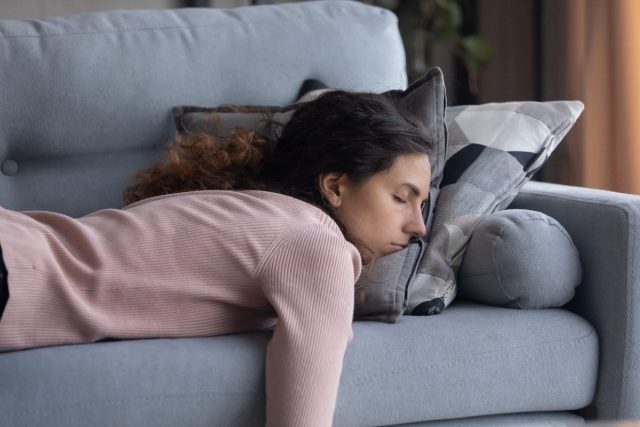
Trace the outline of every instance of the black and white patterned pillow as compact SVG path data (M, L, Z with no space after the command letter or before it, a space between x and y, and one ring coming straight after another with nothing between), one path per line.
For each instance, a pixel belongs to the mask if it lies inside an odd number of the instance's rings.
M521 188L542 166L576 121L584 108L580 101L553 101L549 102L515 102L449 107L446 112L446 121L448 132L447 158L427 247L407 290L407 314L418 315L438 314L451 303L456 294L456 276L472 232L479 221L485 215L507 207Z

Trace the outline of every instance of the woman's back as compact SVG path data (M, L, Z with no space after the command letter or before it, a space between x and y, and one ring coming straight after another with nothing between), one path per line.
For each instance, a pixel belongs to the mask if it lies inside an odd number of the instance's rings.
M356 248L344 240L336 223L321 210L307 203L281 194L256 190L238 191L209 190L173 194L142 200L121 210L107 209L76 219L50 212L26 212L0 211L0 232L5 262L8 270L11 299L0 325L0 351L44 345L98 341L107 338L123 338L213 335L250 330L272 325L276 314L260 282L262 270L271 259L268 255L294 235L305 235L298 247L322 244L322 239L314 235L333 235L333 243L318 250L337 251L343 257L350 252L353 262L350 281L355 282L360 266ZM287 257L279 254L280 274L293 273L302 266L287 265ZM42 311L66 314L43 322Z

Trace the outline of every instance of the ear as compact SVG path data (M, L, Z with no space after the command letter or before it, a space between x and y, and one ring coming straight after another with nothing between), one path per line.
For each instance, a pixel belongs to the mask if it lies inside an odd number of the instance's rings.
M333 209L340 207L345 193L347 176L346 173L338 172L321 173L318 180L319 189L323 197Z

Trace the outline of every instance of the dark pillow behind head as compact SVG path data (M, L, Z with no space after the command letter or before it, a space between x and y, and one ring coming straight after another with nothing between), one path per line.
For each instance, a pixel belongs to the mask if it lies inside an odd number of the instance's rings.
M458 296L493 305L524 309L536 309L562 306L571 300L581 280L581 266L578 252L569 234L558 221L540 212L514 209L502 211L484 216L477 225L472 234L460 268L458 280Z

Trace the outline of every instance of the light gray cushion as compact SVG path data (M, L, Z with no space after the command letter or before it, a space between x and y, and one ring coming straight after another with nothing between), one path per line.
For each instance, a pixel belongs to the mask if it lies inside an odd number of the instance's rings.
M593 399L598 369L598 341L596 332L585 320L564 309L519 310L481 305L459 300L438 316L425 317L403 316L394 324L365 321L353 323L354 337L346 351L333 424L340 427L392 425L419 421L440 420L498 414L579 409ZM12 427L105 426L122 425L164 427L179 425L232 427L264 425L264 353L270 335L267 331L217 337L122 341L83 345L63 346L0 354L0 413L4 422Z
M159 160L175 130L169 119L174 105L218 105L231 102L244 104L283 105L293 101L303 80L312 76L332 86L377 91L407 87L404 52L395 14L385 9L351 1L321 1L244 7L229 9L202 8L138 11L112 11L51 18L39 21L0 20L0 206L18 210L43 209L78 216L103 208L116 208L122 206L122 192L135 172Z
M573 125L582 111L584 105L578 101L553 101L549 102L513 102L451 107L447 108L446 121L448 132L447 158L441 187L434 214L434 220L427 247L408 290L407 313L417 315L438 314L454 300L457 291L456 276L470 237L478 221L486 214L505 208L515 197L522 186L536 173Z
M458 296L489 304L524 309L536 309L552 307L561 307L572 299L575 293L575 287L579 285L582 273L579 254L569 234L558 221L540 212L520 209L513 209L498 212L485 216L478 224L473 232L459 272L458 283Z

